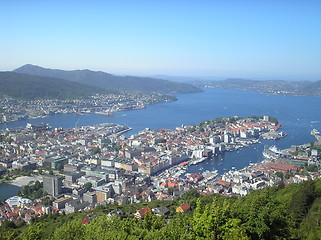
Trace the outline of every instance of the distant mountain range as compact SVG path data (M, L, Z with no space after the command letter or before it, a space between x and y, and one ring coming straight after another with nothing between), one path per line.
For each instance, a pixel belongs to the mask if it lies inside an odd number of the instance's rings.
M83 84L61 79L49 77L39 76L14 72L0 72L0 96L5 95L20 99L26 99L28 100L45 98L48 99L70 99L74 98L85 97L98 93L106 94L111 92L118 93L115 91L109 90Z
M209 79L196 78L174 77L162 75L157 75L158 78L146 77L122 76L116 76L105 72L86 70L78 70L68 71L56 69L50 69L28 64L10 72L0 72L0 95L8 95L14 97L27 99L46 98L59 98L63 99L72 98L84 97L98 93L106 93L122 91L143 92L167 94L186 93L201 92L203 87L224 88L229 89L258 91L271 94L310 96L321 96L321 81L312 82L308 81L280 81L274 80L264 81L240 79L217 80ZM185 80L191 81L189 83L177 82ZM159 78L169 79L165 80Z
M292 81L276 80L260 81L256 80L236 79L228 79L223 81L194 81L193 84L199 87L207 87L229 89L242 90L246 90L259 91L264 93L285 95L306 96L321 96L321 80L312 82L310 81Z
M64 70L43 68L35 65L27 64L15 70L13 72L48 77L57 78L72 81L74 82L96 87L110 89L125 91L155 92L160 93L185 93L200 92L203 91L199 88L190 84L181 83L153 78L142 77L126 76L117 76L107 73L99 71L81 70L66 71Z
M160 75L153 75L149 77L154 78L167 80L179 82L183 82L188 83L198 81L213 81L224 80L227 78L223 77L204 77L180 76L161 75Z

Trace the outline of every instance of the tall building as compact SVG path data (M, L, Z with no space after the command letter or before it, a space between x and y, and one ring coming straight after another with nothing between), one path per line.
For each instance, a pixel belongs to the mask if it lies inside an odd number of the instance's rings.
M229 133L224 133L224 143L231 143L231 137Z
M44 191L53 196L55 196L61 193L62 193L62 179L56 176L50 175L44 175L43 178L43 187Z

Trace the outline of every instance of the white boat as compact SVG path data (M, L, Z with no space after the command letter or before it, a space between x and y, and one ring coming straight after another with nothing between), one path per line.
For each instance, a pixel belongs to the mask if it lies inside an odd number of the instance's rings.
M273 146L269 147L269 150L274 153L279 154L281 153L274 144Z

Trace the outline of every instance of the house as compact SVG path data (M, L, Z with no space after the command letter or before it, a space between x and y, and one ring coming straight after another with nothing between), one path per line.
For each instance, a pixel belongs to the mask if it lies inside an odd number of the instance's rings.
M74 199L70 196L65 196L61 198L58 198L52 203L53 207L57 209L61 209L64 208L66 203L73 200Z
M88 224L89 224L91 220L97 216L97 214L96 213L92 213L86 216L86 217L82 219L82 223L83 225Z
M176 208L176 212L179 213L183 213L189 210L190 210L190 205L187 203L183 203L183 204Z
M123 214L121 210L119 209L115 209L117 210L114 210L109 213L108 214L109 217L113 216L117 216L121 218L123 217Z
M185 193L182 191L173 191L173 195L172 193L173 197L183 197L181 196Z
M146 202L148 201L149 202L153 201L151 200L156 198L155 197L155 196L153 192L149 190L145 191L144 191L140 194L141 196L143 201Z
M92 204L96 204L97 202L97 195L95 193L91 192L87 192L83 194L83 201L88 202Z
M148 206L146 207L136 211L135 215L134 213L135 218L143 218L141 217L145 216L145 214L150 214L152 213L149 207Z
M78 199L70 201L65 204L65 211L67 214L75 212L82 210L86 208L90 205L90 203L82 201L83 200Z
M170 210L169 212L169 209L164 206L160 206L162 207L154 208L153 207L152 211L155 215L160 216L169 214Z

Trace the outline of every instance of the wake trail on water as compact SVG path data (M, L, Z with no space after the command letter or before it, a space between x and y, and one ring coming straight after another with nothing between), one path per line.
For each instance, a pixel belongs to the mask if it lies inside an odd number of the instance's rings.
M76 128L79 123L80 118L79 117L75 124L75 126Z
M314 124L316 124L321 123L321 121L312 121L309 123Z

